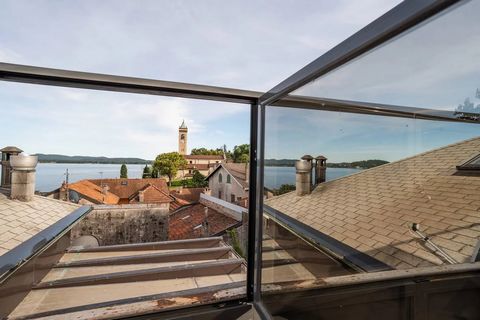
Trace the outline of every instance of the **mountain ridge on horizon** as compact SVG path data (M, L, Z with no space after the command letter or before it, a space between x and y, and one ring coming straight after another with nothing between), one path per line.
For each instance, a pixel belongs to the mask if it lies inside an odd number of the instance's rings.
M70 156L58 154L48 154L38 153L33 155L38 156L38 161L41 163L89 163L112 164L151 164L153 160L147 160L139 158L131 157L116 157L94 156L79 156L81 155Z

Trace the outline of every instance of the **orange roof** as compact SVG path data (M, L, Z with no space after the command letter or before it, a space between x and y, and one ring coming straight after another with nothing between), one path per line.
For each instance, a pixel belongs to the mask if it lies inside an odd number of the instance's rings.
M103 191L101 187L93 183L88 180L82 180L77 182L69 184L68 188L76 192L89 199L93 202L96 202L106 204L117 204L119 201L119 197L111 192L107 191L105 192L101 192Z
M189 239L205 237L203 228L201 226L205 219L205 206L201 204L197 204L178 211L170 215L169 220L169 240ZM208 214L209 236L214 235L231 227L239 222L218 212L208 207Z
M155 186L151 184L148 184L141 189L132 196L133 199L129 202L134 203L139 202L140 193L143 193L143 198L144 196L143 202L146 203L169 203L175 200L166 193Z
M189 204L198 203L200 198L200 194L204 192L206 188L183 188L179 190L172 190L169 194L175 198L180 199L185 201Z
M122 178L118 179L90 179L89 181L99 186L101 183L109 187L109 191L117 196L122 199L129 199L133 196L140 190L149 184L154 186L158 189L163 191L168 194L168 187L165 179L161 178L134 179L125 179Z
M224 160L224 156L222 155L184 155L184 158L186 159L190 159L207 160Z

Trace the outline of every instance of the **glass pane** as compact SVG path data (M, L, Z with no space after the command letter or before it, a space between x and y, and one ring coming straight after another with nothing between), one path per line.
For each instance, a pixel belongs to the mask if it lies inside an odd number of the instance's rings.
M97 317L129 317L139 314L245 297L246 273L248 172L249 136L249 105L243 105L98 91L0 82L1 167L0 176L0 318L31 318L57 316L63 319ZM218 174L229 177L228 182L218 183ZM77 217L75 212L86 209L86 215Z
M480 54L480 23L477 17L480 7L480 1L467 1L422 24L339 68L334 70L291 93L296 95L378 103L391 105L451 111L457 111L456 117L479 119L480 107L479 93L480 69L478 62Z
M413 281L394 284L395 277L425 277L443 270L462 270L469 264L480 259L478 250L480 235L480 176L463 174L457 167L480 153L480 126L474 123L446 122L277 107L266 107L265 158L265 194L263 218L264 226L262 273L262 290L264 303L273 315L291 319L308 319L320 314L327 319L357 316L366 310L386 319L404 319L423 303L411 304L409 299L420 299L413 292L420 290L437 290L432 287L418 287ZM443 297L451 302L442 312L459 307L452 297L461 293L452 289L451 296ZM349 291L334 291L337 286L349 286ZM472 283L471 296L478 291L478 283ZM455 281L445 277L449 282L451 287ZM375 285L379 280L386 286ZM359 283L367 283L368 290ZM306 289L316 289L307 294Z

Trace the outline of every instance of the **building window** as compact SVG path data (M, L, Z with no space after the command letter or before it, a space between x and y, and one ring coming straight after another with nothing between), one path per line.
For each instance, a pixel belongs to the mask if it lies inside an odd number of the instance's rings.
M226 183L230 184L231 182L231 176L229 175L227 175L227 179Z
M218 193L218 198L221 199L222 199L222 193L220 190Z
M218 178L218 182L221 183L222 183L223 178L221 173L220 173Z
M231 194L231 198L230 202L234 203L235 201L235 195L233 194Z

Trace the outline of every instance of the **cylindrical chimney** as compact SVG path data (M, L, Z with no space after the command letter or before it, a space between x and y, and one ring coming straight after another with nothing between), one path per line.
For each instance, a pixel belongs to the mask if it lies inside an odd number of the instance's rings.
M319 184L325 182L326 180L326 162L327 158L321 155L314 158L316 159L315 170L315 184Z
M314 158L310 155L307 154L307 155L302 156L301 159L304 160L309 161L311 163L310 178L311 185L310 190L313 190L315 180L314 175L313 168L314 170L313 160Z
M35 170L38 160L38 156L30 156L24 153L18 154L20 155L11 156L10 161L10 165L12 169L12 173L11 192L10 197L14 199L27 202L32 200L35 192Z
M305 160L297 160L295 164L296 172L296 195L301 196L311 193L311 177L312 165L311 161Z
M10 158L13 156L17 155L22 152L22 150L16 147L12 146L7 146L7 147L0 149L1 155L1 159L0 163L2 168L1 167L0 183L0 187L9 188L11 187L12 174L12 170L10 164Z

